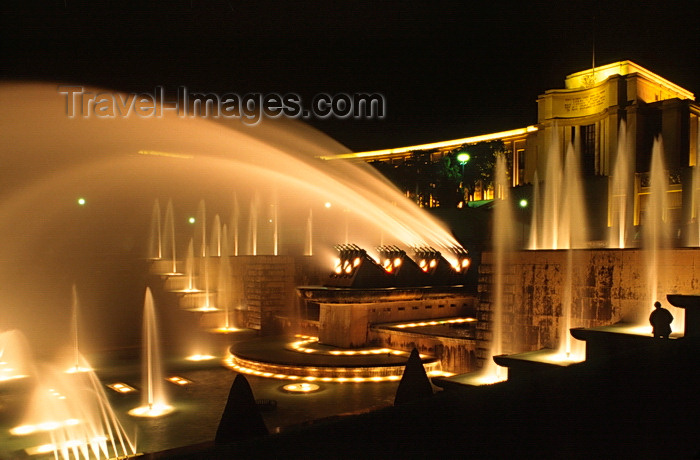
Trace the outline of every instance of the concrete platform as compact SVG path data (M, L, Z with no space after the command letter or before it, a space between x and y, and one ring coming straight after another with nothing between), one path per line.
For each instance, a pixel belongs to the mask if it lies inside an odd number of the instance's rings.
M678 332L672 333L669 339L659 339L652 337L650 328L624 323L618 323L613 325L590 328L573 328L569 330L573 337L586 342L586 362L593 362L606 360L613 356L626 351L632 351L638 349L642 349L653 346L666 348L674 346L684 335Z

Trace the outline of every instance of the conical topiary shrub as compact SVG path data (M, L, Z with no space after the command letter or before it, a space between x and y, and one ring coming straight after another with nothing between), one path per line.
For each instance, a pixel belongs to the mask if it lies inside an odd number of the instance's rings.
M250 386L244 375L238 373L231 387L226 405L222 415L220 423L217 429L215 440L215 444L226 444L261 436L265 436L269 433L267 428L257 406Z
M404 404L424 397L431 396L433 393L432 385L427 375L418 351L415 347L409 357L396 393L395 398L394 405Z

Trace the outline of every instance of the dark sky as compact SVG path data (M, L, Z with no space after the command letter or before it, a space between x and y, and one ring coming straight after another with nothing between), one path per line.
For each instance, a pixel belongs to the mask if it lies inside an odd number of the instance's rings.
M78 2L67 0L51 4L27 2L3 3L0 26L1 50L0 76L5 79L44 80L96 85L127 91L152 91L158 84L173 92L180 85L192 90L241 93L299 92L307 100L319 92L380 92L387 98L387 116L383 121L311 120L312 124L351 149L362 150L409 145L522 127L536 122L536 97L547 89L562 87L565 74L591 67L594 38L597 65L629 59L700 95L700 32L697 2L592 1L522 2L275 2L197 1Z

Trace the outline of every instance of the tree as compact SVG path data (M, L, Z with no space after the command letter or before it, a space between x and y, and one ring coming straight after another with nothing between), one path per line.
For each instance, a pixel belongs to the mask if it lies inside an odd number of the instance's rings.
M460 152L467 152L470 156L470 160L463 165L462 182L464 190L470 195L474 194L478 184L482 185L484 189L493 184L493 174L497 155L507 155L507 150L502 141L491 141L461 147L454 152L455 159Z

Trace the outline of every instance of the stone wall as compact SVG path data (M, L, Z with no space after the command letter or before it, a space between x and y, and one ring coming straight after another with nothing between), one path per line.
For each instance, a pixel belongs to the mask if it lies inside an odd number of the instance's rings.
M475 312L475 301L474 297L462 295L459 296L398 301L388 301L368 303L320 303L319 338L321 343L345 348L366 346L370 343L369 330L372 324L407 321L459 316L472 316Z
M503 353L512 353L558 347L568 267L571 267L572 327L590 327L613 324L619 321L645 322L654 301L658 299L667 307L666 294L700 294L700 248L679 248L658 251L658 277L655 282L648 276L649 253L638 249L610 249L559 251L521 251L508 254L504 279L503 331ZM493 274L494 253L484 252L480 268L477 337L480 342L479 358L485 357L485 349L491 337L492 324ZM673 324L676 328L683 324L683 310L669 307L676 319Z
M233 285L239 285L243 293L242 305L245 311L245 327L260 330L265 330L272 326L275 315L288 314L295 304L295 266L293 257L287 256L257 255L259 256L239 256L230 258Z
M431 336L402 331L371 328L369 335L370 341L377 346L408 351L417 348L420 353L432 355L439 359L444 371L455 373L464 373L473 371L477 369L477 360L476 355L477 341L472 339L435 336Z

